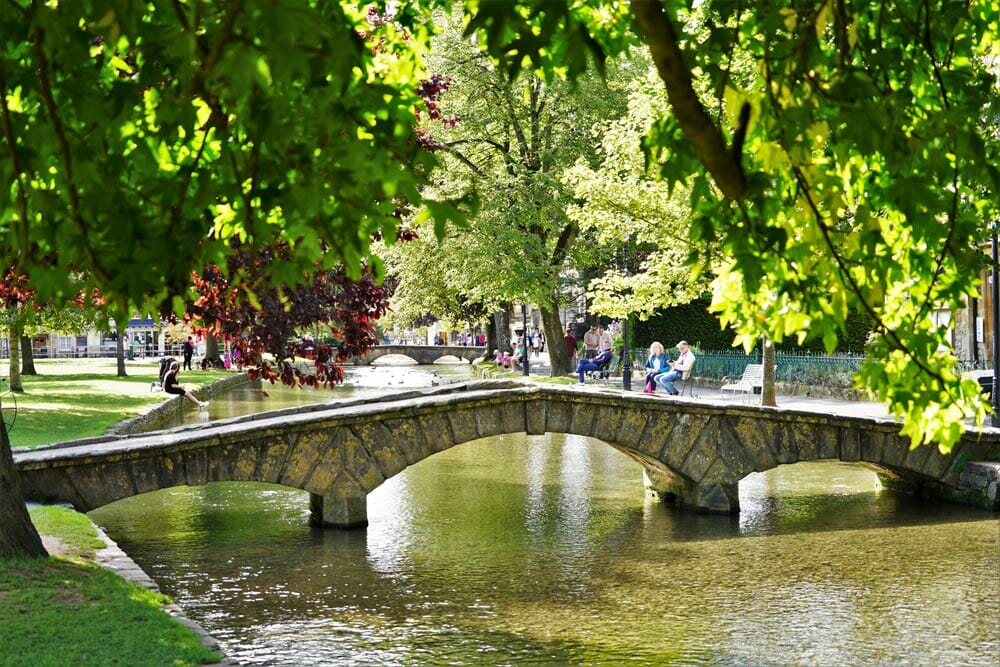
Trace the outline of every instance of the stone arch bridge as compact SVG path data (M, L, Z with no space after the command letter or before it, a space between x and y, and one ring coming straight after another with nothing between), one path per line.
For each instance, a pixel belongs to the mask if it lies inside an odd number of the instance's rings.
M486 348L481 346L455 346L443 345L439 346L419 345L380 345L371 348L367 353L352 358L354 365L368 365L378 358L388 355L401 355L409 357L419 364L432 364L436 361L446 356L453 356L470 362L484 355Z
M1000 430L970 431L947 456L928 446L911 450L895 421L865 417L849 417L703 400L668 399L637 394L597 393L576 388L479 381L384 397L296 408L133 436L98 438L14 453L27 500L71 502L79 511L87 511L123 498L168 487L228 480L270 482L309 491L315 522L342 528L367 524L366 495L405 468L455 445L498 434L558 432L593 437L627 454L644 466L648 486L662 497L684 507L719 513L739 512L738 482L748 474L795 462L828 459L856 462L873 468L892 486L952 500L966 500L997 511L997 481L1000 464L975 464L1000 437Z

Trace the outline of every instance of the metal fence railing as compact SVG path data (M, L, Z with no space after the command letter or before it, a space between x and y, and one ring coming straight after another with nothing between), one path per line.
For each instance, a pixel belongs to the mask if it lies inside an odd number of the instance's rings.
M66 346L55 348L47 346L33 346L32 355L34 359L104 358L114 358L117 354L117 349L115 343L105 343L98 345L86 345ZM171 343L165 345L162 353L153 345L142 345L138 344L125 346L124 351L127 359L159 358L163 356L172 356L182 358L182 343ZM9 348L4 344L0 349L0 359L9 359Z
M776 382L803 384L814 384L826 386L850 386L853 382L852 377L859 369L864 356L848 354L838 355L824 355L800 353L788 353L776 351ZM705 380L720 380L725 377L740 377L747 365L761 363L761 356L759 352L748 355L740 350L702 351L695 351L697 359L694 376ZM648 349L636 348L631 351L633 369L642 370L648 355Z
M797 384L813 384L830 387L850 387L853 383L853 377L866 357L858 354L825 354L791 353L776 351L776 381ZM748 355L739 350L723 350L719 351L695 350L697 359L694 376L706 380L720 380L724 377L740 377L747 365L762 363L759 351ZM959 360L959 366L962 371L988 370L993 367L989 359ZM648 348L636 348L631 351L633 369L642 370L648 355ZM676 349L671 353L676 358Z

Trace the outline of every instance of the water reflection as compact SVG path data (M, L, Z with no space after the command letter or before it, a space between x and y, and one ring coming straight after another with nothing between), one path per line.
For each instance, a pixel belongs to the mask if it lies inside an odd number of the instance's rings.
M190 614L218 637L232 657L249 664L300 665L552 664L883 665L996 665L1000 628L1000 523L990 514L956 506L927 504L874 489L874 476L863 468L841 463L798 464L751 476L740 485L742 515L727 517L691 514L654 502L643 492L639 465L603 443L569 435L528 436L522 434L485 439L452 448L411 467L370 494L368 530L329 532L308 527L308 494L273 486L229 483L167 490L122 501L91 514Z

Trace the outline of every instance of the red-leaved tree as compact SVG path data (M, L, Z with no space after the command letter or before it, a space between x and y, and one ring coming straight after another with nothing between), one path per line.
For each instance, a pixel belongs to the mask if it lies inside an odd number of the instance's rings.
M198 334L210 334L228 343L234 360L253 377L295 385L332 387L343 380L341 363L370 349L377 341L374 322L388 311L388 300L385 292L367 270L359 281L350 280L341 269L318 270L293 286L273 287L269 271L270 263L290 251L285 245L252 251L240 249L230 258L226 271L210 265L194 281L200 296L189 309L186 319ZM317 326L325 327L334 344L312 339L308 335ZM296 358L308 357L311 364L295 363ZM227 276L239 276L239 281L231 281Z

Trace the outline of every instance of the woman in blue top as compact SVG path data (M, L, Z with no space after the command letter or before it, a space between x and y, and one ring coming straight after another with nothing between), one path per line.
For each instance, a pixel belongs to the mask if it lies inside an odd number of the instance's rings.
M649 356L645 364L646 374L646 380L644 393L654 393L656 385L654 381L655 376L668 370L668 358L663 345L657 341L652 343L649 349Z

